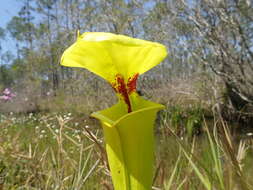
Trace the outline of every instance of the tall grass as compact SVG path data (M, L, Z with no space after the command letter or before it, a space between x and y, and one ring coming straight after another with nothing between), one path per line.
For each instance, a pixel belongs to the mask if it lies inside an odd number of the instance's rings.
M14 117L8 118L1 122L1 146L0 153L1 167L5 169L4 189L48 189L62 190L96 189L100 189L102 180L110 181L103 163L103 159L93 141L86 137L93 133L88 134L80 124L70 122L71 118L66 115L64 117L56 116L47 116L35 117L33 116L29 118L23 117L18 118ZM97 129L94 136L98 138ZM102 143L100 139L96 139L98 143Z
M32 114L21 116L9 115L1 116L0 127L0 190L12 190L16 189L29 190L35 189L52 190L113 190L105 153L101 129L96 121L68 113L62 114L51 114L40 114L36 115ZM199 116L197 111L189 113L188 117L182 118L186 121L181 127L186 127L187 119L190 120L192 114L201 126L201 134L190 133L185 129L183 133L178 134L177 123L172 121L173 120L171 109L166 112L161 113L156 132L157 147L156 152L156 160L155 173L153 183L153 190L205 190L249 190L253 189L253 168L252 164L253 158L253 143L252 139L238 139L230 134L229 127L222 119L218 119L210 125L204 119Z
M203 127L206 132L199 137L195 136L192 140L188 138L184 139L180 138L170 127L167 127L171 135L170 138L173 138L174 144L176 141L177 151L174 153L179 156L176 162L175 156L171 158L176 163L171 164L173 167L165 165L170 171L163 187L165 190L178 189L205 189L210 190L214 189L225 190L235 190L239 189L248 190L253 189L253 180L248 177L252 175L252 164L248 162L246 164L245 160L252 160L252 139L248 140L241 139L238 144L231 135L226 124L222 119L219 124L215 122L214 126L209 126L204 122ZM170 155L166 155L166 157L170 158L171 152ZM170 143L170 147L173 147L172 143Z

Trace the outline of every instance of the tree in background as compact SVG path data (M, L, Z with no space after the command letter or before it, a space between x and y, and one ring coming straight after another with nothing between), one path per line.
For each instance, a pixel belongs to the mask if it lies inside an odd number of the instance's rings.
M147 34L157 40L167 44L172 55L168 58L172 66L172 73L177 77L188 77L197 72L203 72L207 75L218 76L223 80L225 89L224 93L225 101L222 101L232 110L238 112L249 114L252 112L253 94L253 55L253 7L251 2L246 0L237 1L235 0L228 1L222 0L213 1L201 0L189 1L181 0L177 1L165 0L158 0L144 23L144 28Z
M196 48L191 54L198 59L200 63L208 66L211 70L213 72L223 80L225 85L225 97L230 108L235 111L251 113L253 104L253 23L253 7L250 1L244 0L239 1L235 0L227 1L215 1L199 0L187 4L183 3L185 17L187 22L192 23L194 27L192 28L191 33L196 40L191 42Z
M6 64L3 64L9 62L11 58L10 57L10 53L8 52L4 52L3 48L2 50L1 41L3 41L5 38L5 31L4 29L0 27L0 90L5 86L11 85L12 83L11 71L10 70Z
M66 94L73 96L85 94L93 95L105 90L104 82L85 71L77 69L59 67L59 60L64 49L76 40L76 31L103 31L124 34L153 41L157 41L167 45L169 54L166 64L162 64L157 68L149 73L149 82L141 84L154 84L148 87L156 88L168 85L173 79L182 79L186 81L197 75L208 78L208 82L201 79L197 81L210 90L209 84L222 78L223 84L219 90L216 85L213 90L225 95L223 102L236 112L250 112L253 100L253 80L252 76L253 72L252 60L253 56L253 31L252 27L253 13L253 6L249 0L216 0L212 1L202 0L180 0L176 1L170 0L92 0L24 0L18 16L12 18L6 29L16 43L16 55L6 69L14 77L13 82L8 84L22 87L35 86L32 90L37 89L39 95L44 95L51 90L55 96L62 91ZM157 83L156 79L163 82ZM221 93L220 89L225 89Z

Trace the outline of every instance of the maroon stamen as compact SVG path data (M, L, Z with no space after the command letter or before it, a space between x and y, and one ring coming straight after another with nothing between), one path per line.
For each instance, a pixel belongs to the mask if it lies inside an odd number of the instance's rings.
M124 77L119 74L117 74L115 78L115 82L113 83L112 84L113 89L122 96L124 100L127 105L128 109L128 113L132 112L131 103L129 97L129 96L132 92L136 91L136 83L138 76L138 74L136 74L132 77L128 78L127 86L125 83L124 78Z
M136 74L132 77L129 78L127 83L128 91L129 96L131 93L136 91L136 87L137 81L139 74L138 73Z

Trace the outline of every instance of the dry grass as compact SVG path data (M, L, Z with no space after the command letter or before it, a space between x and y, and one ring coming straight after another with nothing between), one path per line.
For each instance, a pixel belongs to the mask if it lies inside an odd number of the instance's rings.
M71 113L57 114L36 115L32 114L18 117L14 115L2 116L0 124L0 175L4 189L20 189L75 190L98 190L112 190L112 185L109 173L104 147L102 131L95 121L91 120L84 120L78 116ZM156 130L157 147L156 152L156 166L153 189L158 190L194 189L199 190L205 189L244 190L251 189L253 184L252 177L252 160L253 146L252 139L240 140L238 144L229 132L227 124L221 120L213 125L214 129L209 131L207 124L203 123L206 132L197 137L190 138L184 135L180 136L175 135L168 118Z

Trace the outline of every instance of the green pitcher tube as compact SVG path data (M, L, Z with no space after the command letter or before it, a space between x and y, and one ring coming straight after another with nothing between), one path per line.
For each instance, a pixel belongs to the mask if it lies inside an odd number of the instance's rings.
M151 190L153 176L154 158L154 134L153 129L157 111L161 110L165 106L141 99L142 108L122 116L119 114L122 109L119 103L108 109L93 113L92 116L100 120L104 133L109 164L114 187L115 190Z

